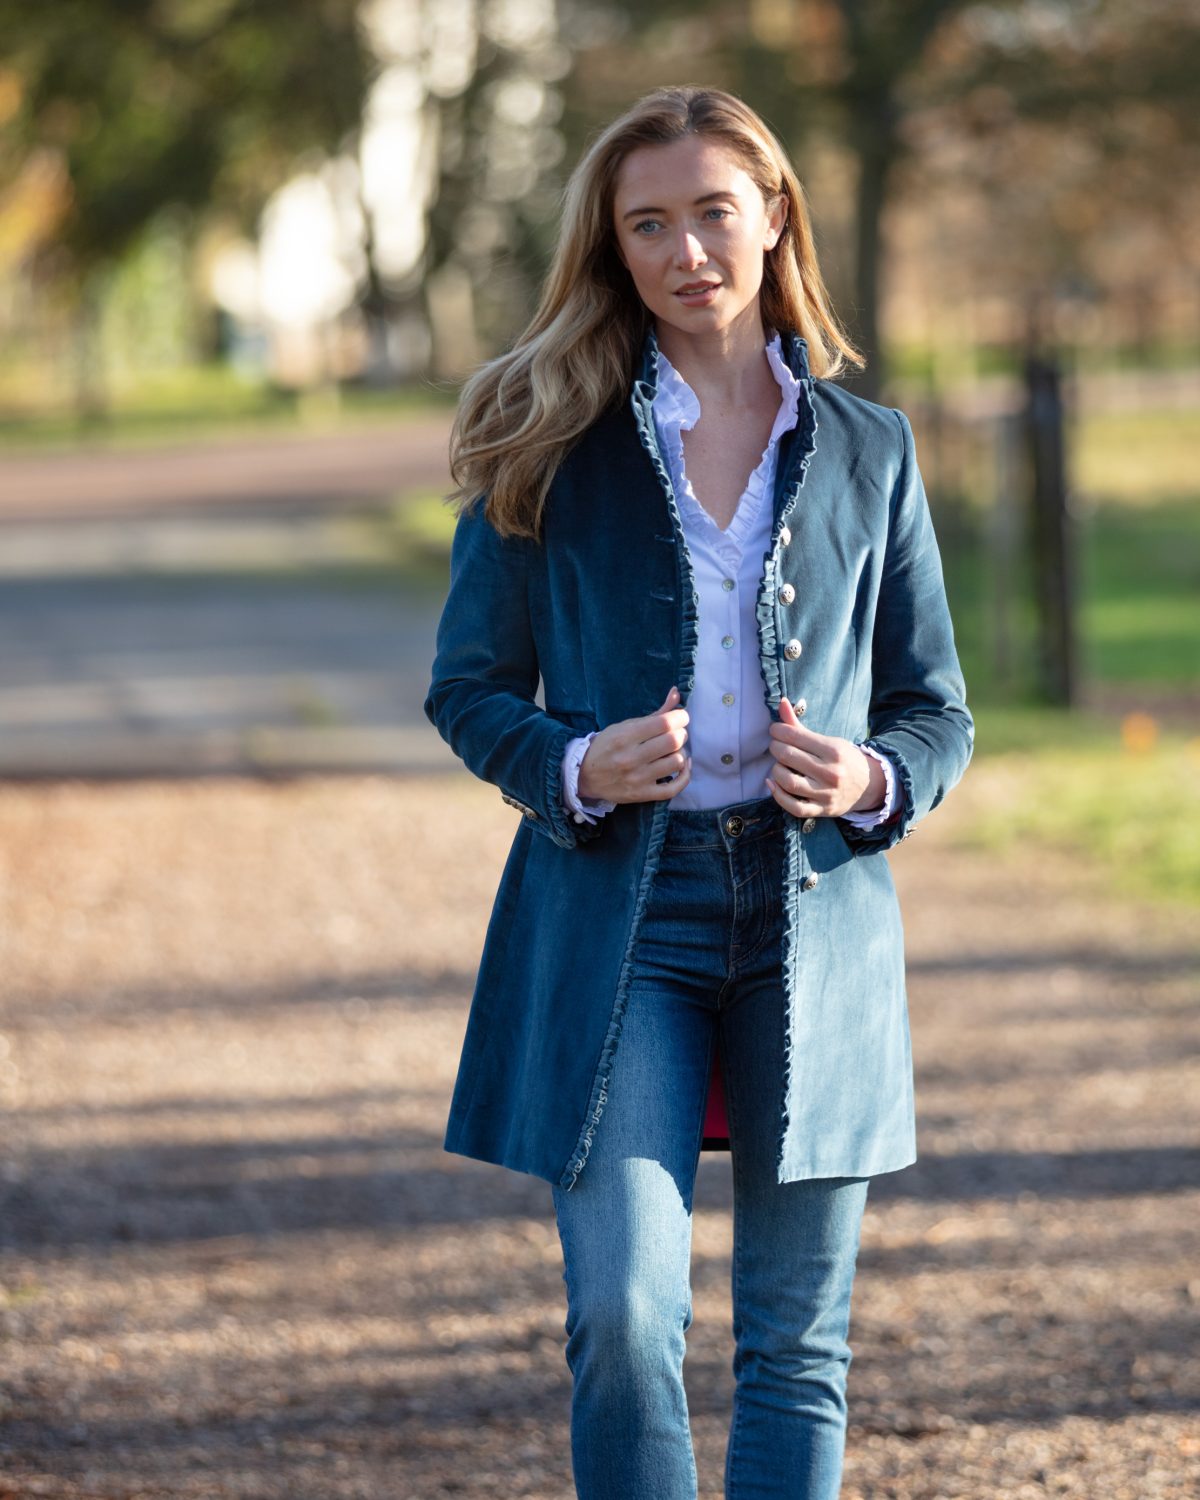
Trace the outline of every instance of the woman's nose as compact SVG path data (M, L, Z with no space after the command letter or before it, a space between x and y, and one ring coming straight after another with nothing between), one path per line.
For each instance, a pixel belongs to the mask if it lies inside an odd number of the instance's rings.
M696 235L690 232L684 232L677 243L676 254L677 264L682 267L690 267L700 264L707 258L700 241Z

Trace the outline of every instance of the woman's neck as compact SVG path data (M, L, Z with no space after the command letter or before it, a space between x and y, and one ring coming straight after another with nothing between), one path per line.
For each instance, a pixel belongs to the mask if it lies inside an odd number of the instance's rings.
M726 328L692 334L656 319L655 330L659 348L695 393L703 409L720 412L756 410L765 399L778 399L778 388L765 355L767 338L756 308L753 317L737 321Z

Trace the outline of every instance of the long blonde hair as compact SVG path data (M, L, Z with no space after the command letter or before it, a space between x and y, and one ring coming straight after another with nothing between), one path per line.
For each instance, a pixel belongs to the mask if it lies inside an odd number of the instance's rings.
M542 512L554 472L569 449L602 414L626 398L652 318L616 250L612 216L617 178L623 159L639 146L668 144L692 134L718 140L734 151L771 210L782 196L788 203L787 221L775 246L766 252L759 307L764 329L795 330L807 340L810 371L816 377L833 378L849 363L861 367L864 362L834 318L820 273L803 188L779 142L754 110L727 91L697 85L654 89L600 133L579 162L565 185L558 241L535 314L512 348L479 367L463 385L450 437L450 471L457 488L446 497L464 511L485 494L487 518L502 535L540 536Z

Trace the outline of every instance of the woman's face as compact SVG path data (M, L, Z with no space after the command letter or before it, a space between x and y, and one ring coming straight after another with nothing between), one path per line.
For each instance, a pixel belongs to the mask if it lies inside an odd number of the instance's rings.
M717 140L692 135L670 144L638 147L626 156L619 169L614 200L615 244L644 304L660 320L687 333L711 333L728 327L744 315L757 318L765 252L776 244L786 219L785 201L768 214L762 195L734 152ZM686 289L702 284L709 288L687 296Z

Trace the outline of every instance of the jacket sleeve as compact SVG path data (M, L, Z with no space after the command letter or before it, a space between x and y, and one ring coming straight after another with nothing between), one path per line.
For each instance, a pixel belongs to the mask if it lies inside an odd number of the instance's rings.
M429 721L474 775L499 787L503 800L520 809L530 827L567 849L601 835L603 824L574 823L563 803L561 776L563 753L578 730L551 717L534 702L540 674L528 603L529 550L538 544L526 537L501 537L487 518L479 500L457 522L451 549L449 589L438 626L431 684L423 706Z
M867 830L839 818L840 831L856 856L888 849L913 832L913 825L939 804L964 774L974 748L974 723L965 701L965 686L955 646L939 551L916 456L911 426L902 412L895 410L902 446L901 464L889 506L889 530L872 637L872 689L868 715L868 736L861 742L891 757L899 779L900 808L895 820Z

